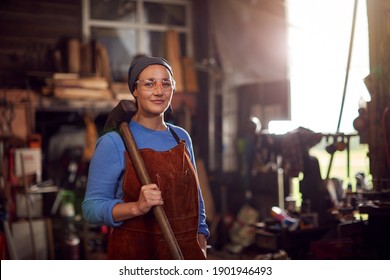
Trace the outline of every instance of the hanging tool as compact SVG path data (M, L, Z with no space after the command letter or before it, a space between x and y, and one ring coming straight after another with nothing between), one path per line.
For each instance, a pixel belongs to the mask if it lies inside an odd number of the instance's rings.
M349 72L351 61L352 52L353 46L354 36L356 20L356 16L357 10L358 0L355 0L353 14L352 26L350 38L350 42L348 58L347 65L345 80L343 94L341 105L336 133L340 131L341 120L345 101L347 85L348 84ZM333 154L332 152L330 160L326 177L326 179L329 179L331 169L334 156L334 152Z

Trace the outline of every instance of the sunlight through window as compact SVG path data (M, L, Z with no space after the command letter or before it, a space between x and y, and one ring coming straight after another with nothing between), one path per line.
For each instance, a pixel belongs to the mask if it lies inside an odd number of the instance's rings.
M336 132L341 106L344 89L353 18L354 0L287 0L288 25L289 35L288 39L291 89L291 117L293 122L317 132L331 133ZM359 102L363 100L369 101L369 94L362 80L369 74L368 30L367 25L366 5L365 1L360 1L357 6L354 37L349 75L346 91L346 97L339 131L346 133L354 132L353 121L358 115Z

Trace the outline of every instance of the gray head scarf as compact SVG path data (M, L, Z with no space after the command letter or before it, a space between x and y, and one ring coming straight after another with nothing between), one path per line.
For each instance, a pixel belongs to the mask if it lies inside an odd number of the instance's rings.
M148 66L157 64L166 67L172 76L173 78L173 72L171 67L166 59L159 57L155 57L143 55L137 57L132 61L128 71L128 84L130 92L133 94L136 82L140 73Z

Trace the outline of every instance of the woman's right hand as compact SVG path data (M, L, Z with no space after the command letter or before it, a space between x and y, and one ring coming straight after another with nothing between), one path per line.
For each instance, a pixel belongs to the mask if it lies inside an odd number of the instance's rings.
M140 192L138 200L135 202L119 203L114 206L112 212L113 218L115 222L123 221L129 219L139 216L144 215L149 212L152 207L159 205L163 205L162 193L156 184L149 184L142 186Z
M141 187L139 198L137 202L137 205L141 214L145 214L150 211L150 210L153 206L162 205L163 205L163 200L161 191L156 184L149 184Z

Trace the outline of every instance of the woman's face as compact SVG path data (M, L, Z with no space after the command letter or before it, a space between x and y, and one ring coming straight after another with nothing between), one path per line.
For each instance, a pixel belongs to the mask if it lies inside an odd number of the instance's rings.
M170 104L173 95L174 85L173 79L169 72L167 68L161 65L150 65L143 70L139 75L135 89L133 93L137 100L138 106L138 112L146 116L157 116L162 114L166 111Z

